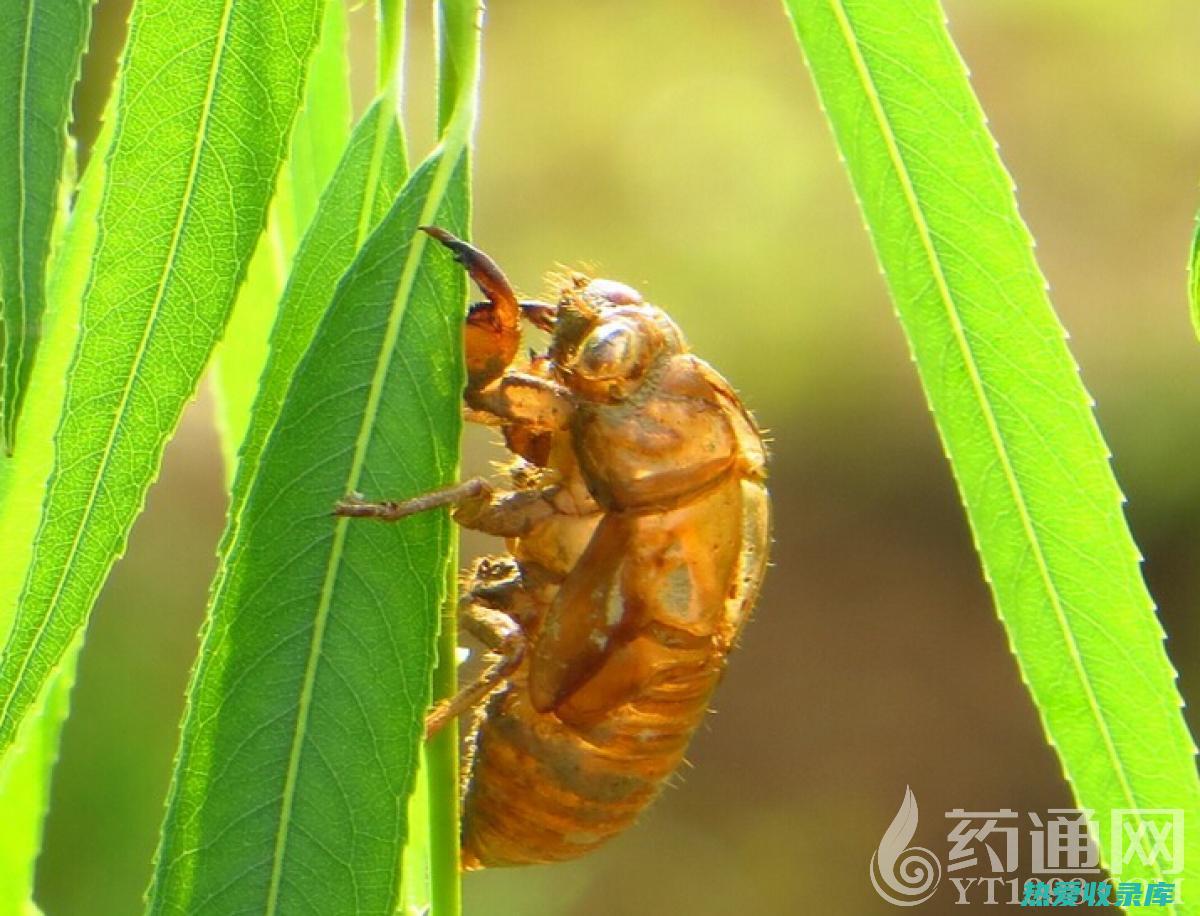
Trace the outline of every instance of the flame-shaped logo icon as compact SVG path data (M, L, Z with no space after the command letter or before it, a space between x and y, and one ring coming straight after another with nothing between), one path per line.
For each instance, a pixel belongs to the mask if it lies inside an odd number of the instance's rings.
M914 906L927 900L933 895L941 881L941 862L926 848L908 846L918 827L918 809L915 797L910 788L906 786L905 796L895 817L889 826L871 860L870 875L873 886L882 898L897 906Z

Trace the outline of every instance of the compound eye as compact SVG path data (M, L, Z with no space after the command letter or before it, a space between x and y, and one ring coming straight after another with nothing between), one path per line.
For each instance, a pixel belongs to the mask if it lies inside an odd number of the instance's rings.
M610 321L597 328L588 336L575 361L574 370L583 377L594 380L618 379L630 377L636 373L642 361L643 351L642 339L636 328L626 321Z

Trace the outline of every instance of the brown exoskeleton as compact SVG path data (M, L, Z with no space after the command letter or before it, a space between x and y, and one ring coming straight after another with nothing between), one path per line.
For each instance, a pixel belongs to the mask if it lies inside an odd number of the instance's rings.
M630 824L680 763L760 587L770 536L762 435L726 380L689 352L675 322L626 285L574 274L555 305L518 301L504 275L486 255L438 228L425 228L463 264L489 300L471 308L466 324L468 418L502 427L509 448L518 458L503 489L478 478L402 502L342 501L340 515L390 520L448 505L461 525L507 539L508 555L479 559L467 575L461 599L461 623L494 652L494 663L479 679L433 710L426 725L430 734L466 709L479 709L471 732L464 784L463 863L465 868L567 860L589 851ZM550 333L549 351L515 367L523 318Z

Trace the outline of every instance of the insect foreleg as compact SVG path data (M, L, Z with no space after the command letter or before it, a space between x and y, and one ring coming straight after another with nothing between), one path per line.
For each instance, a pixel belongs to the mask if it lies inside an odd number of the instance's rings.
M518 305L521 314L525 319L539 328L546 331L552 331L558 310L557 306L537 300L519 300ZM469 308L468 313L476 313L492 307L491 300L473 302Z
M427 226L421 228L451 251L486 297L487 301L474 304L468 312L465 330L465 350L468 378L467 393L477 391L500 377L513 361L519 348L521 309L511 285L496 263L485 253L438 227Z
M496 382L479 391L468 390L465 397L470 408L500 417L501 421L544 430L561 430L567 428L574 407L570 393L560 385L546 378L510 370Z

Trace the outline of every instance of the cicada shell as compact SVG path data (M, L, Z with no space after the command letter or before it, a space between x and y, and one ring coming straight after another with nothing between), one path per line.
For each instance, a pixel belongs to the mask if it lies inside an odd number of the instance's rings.
M452 505L459 524L504 538L508 552L475 561L462 584L460 619L491 650L493 663L480 679L430 713L430 732L464 710L474 710L464 765L462 856L465 869L573 859L630 826L679 766L757 596L767 560L770 510L762 435L730 384L690 351L676 322L627 285L574 274L555 303L519 302L499 269L485 254L439 229L429 229L470 272L487 297L467 318L468 418L500 427L514 458L503 486L477 479L401 502L344 501L339 514L391 520L438 506ZM549 349L518 363L522 320L549 332Z

